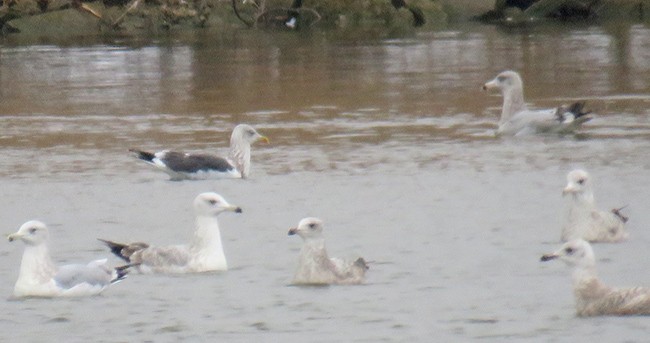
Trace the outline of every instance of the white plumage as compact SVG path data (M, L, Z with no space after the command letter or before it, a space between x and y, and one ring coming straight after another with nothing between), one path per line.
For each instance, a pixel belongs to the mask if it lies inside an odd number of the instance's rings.
M580 238L592 242L618 242L628 238L628 233L626 232L625 225L627 218L620 213L620 209L615 209L609 212L599 210L595 203L590 175L584 170L577 169L568 173L567 178L567 184L563 191L563 195L568 197L567 214L562 230L561 239L564 241Z
M538 133L565 133L572 132L583 123L591 119L588 112L583 112L584 102L577 102L567 107L560 107L552 109L538 110L529 110L524 100L523 87L523 83L518 73L513 71L504 71L494 79L484 84L483 90L498 90L503 97L503 102L502 111L497 132L498 135L522 135Z
M289 230L289 235L299 235L303 240L303 245L301 249L298 265L293 281L294 284L309 284L313 285L326 284L358 284L363 282L368 266L363 258L359 258L353 261L336 258L330 258L327 253L324 238L322 234L323 227L323 223L320 219L308 217L301 220L298 226Z
M155 246L140 242L125 244L99 239L106 244L114 254L128 262L137 265L137 269L143 273L187 273L217 271L226 271L228 267L222 244L221 237L217 216L224 211L242 212L241 208L229 204L221 195L211 192L198 194L194 201L194 208L196 216L196 229L193 239L189 245Z
M559 258L573 269L573 286L576 303L576 312L578 316L594 316L613 315L617 316L630 315L650 315L650 289L638 287L619 289L604 285L598 278L596 270L594 253L590 244L586 240L578 239L566 243L554 253L543 255L540 261L547 261Z
M26 244L21 263L19 275L14 288L14 296L19 297L33 296L38 297L85 296L99 294L110 285L125 278L127 266L116 268L108 268L106 259L92 261L87 264L73 264L57 267L51 259L47 243L49 236L48 230L45 224L39 221L32 220L23 224L18 231L8 236L9 241L21 240Z
M171 180L191 180L233 178L248 178L251 168L251 144L261 140L269 143L268 138L259 134L254 128L246 124L239 124L233 130L230 141L230 150L227 158L206 154L196 154L166 150L154 153L136 149L129 149L135 153L137 158L167 173Z

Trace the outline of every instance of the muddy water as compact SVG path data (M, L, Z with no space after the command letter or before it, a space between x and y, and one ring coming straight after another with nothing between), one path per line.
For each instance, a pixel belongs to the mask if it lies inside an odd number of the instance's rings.
M546 26L511 31L482 26L467 26L407 37L356 39L317 34L268 34L248 31L147 42L126 41L29 45L8 41L0 49L0 216L4 233L10 233L27 219L40 218L51 225L51 251L57 263L80 261L109 256L95 239L144 240L160 244L188 241L193 227L191 200L202 191L216 191L245 210L241 215L226 213L220 219L230 272L184 276L133 276L94 298L9 300L23 247L19 244L0 244L1 341L49 341L55 336L74 341L316 341L441 341L525 339L541 341L588 339L637 341L647 339L647 318L576 319L574 315L569 272L562 264L539 264L539 255L557 248L563 204L561 193L567 171L580 166L592 172L598 201L604 207L628 205L630 242L595 246L601 276L608 285L650 285L646 271L650 238L650 191L650 28L635 25L622 27ZM547 107L582 98L597 115L577 137L493 138L501 99L479 92L480 84L509 68L520 70L525 81L527 102L534 107ZM253 176L248 180L173 182L127 155L128 147L225 152L231 127L240 122L251 123L273 143L253 147ZM301 243L298 238L285 236L288 228L306 215L323 217L331 256L363 256L372 262L367 284L355 287L304 288L289 286Z

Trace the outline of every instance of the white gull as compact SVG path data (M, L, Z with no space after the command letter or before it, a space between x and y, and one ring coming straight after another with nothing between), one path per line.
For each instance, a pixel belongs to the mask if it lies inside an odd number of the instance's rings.
M127 269L130 265L114 268L108 267L106 259L92 261L87 264L72 264L60 266L56 266L49 255L48 242L49 235L47 226L40 221L32 220L23 224L18 231L8 236L10 242L20 240L25 243L25 249L22 258L19 275L15 285L13 295L17 297L31 297L85 296L99 294L112 284L126 278Z
M586 240L578 239L567 242L558 250L553 253L541 256L541 261L547 261L559 258L573 269L573 286L576 303L576 312L578 316L599 316L610 315L614 316L635 315L650 315L650 289L641 287L625 288L615 288L604 285L598 278L596 270L594 253L590 244Z
M230 149L227 159L209 154L196 154L166 150L154 153L136 149L129 149L140 159L156 167L169 174L171 180L182 180L187 179L194 180L228 178L246 178L250 175L251 163L251 145L259 140L269 142L268 138L260 134L252 127L246 124L239 124L233 130L230 141Z
M490 90L496 90L500 91L503 98L503 102L502 111L497 132L498 135L521 135L537 133L568 133L573 131L583 123L591 119L590 112L583 112L584 102L576 102L567 107L562 106L554 109L534 110L529 110L524 102L523 87L523 83L518 73L513 71L504 71L494 79L484 84L483 89L487 91Z
M194 208L196 216L196 229L192 242L188 245L154 246L140 242L124 244L101 239L111 250L115 255L132 264L137 264L136 269L142 273L190 273L214 271L226 271L228 267L222 244L220 231L217 219L218 215L225 211L241 213L241 208L229 204L221 195L211 192L198 194L194 201Z
M568 173L567 178L568 183L563 191L563 195L569 197L568 201L567 216L562 229L561 240L566 241L573 239L580 238L593 242L618 242L629 238L625 228L625 224L628 218L622 215L620 209L614 209L609 212L598 210L594 198L590 176L585 170L577 169Z
M322 234L323 228L323 222L317 218L308 217L301 220L298 226L289 230L288 235L299 235L304 241L301 250L297 269L293 281L294 284L320 285L331 284L361 284L364 280L365 274L368 268L367 264L363 258L358 258L354 261L335 258L330 258L327 253L324 238Z

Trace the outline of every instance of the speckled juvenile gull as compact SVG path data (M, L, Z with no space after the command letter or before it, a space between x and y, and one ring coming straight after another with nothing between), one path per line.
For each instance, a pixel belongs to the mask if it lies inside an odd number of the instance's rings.
M568 201L567 216L562 229L561 239L564 241L580 238L593 242L618 242L628 238L628 233L626 232L625 225L627 218L620 213L620 209L613 209L611 212L599 211L596 206L592 189L591 180L589 174L583 170L577 169L568 173L567 178L568 183L563 191L563 195L569 197Z
M165 150L153 153L137 149L130 149L140 159L156 167L169 174L171 180L181 180L188 179L192 180L228 178L247 178L250 172L251 164L251 144L259 140L269 142L268 138L259 134L254 128L246 124L239 124L233 130L230 141L230 149L227 159L209 154L195 154Z
M304 241L301 250L298 266L293 281L294 284L310 284L314 285L323 284L359 284L363 282L368 266L363 258L359 258L353 261L350 261L337 258L330 258L327 253L324 238L322 234L323 228L323 223L320 219L308 217L301 220L296 228L291 228L288 233L290 235L298 234Z
M578 239L567 242L558 250L553 253L541 256L541 261L548 261L558 258L562 260L573 269L573 285L576 304L576 311L578 316L595 316L612 315L616 316L631 315L650 315L650 289L638 287L621 289L604 285L598 278L596 270L594 253L590 244L586 240Z
M127 244L123 244L101 239L111 250L115 255L130 263L137 264L136 269L142 273L189 273L215 271L224 271L228 269L226 258L223 249L217 216L224 211L230 211L238 213L242 212L241 208L230 204L221 196L212 192L199 194L194 201L194 208L196 216L196 229L193 240L189 245L155 246L140 242Z
M583 123L591 119L588 112L583 112L584 102L577 102L567 107L560 107L552 109L538 110L529 110L524 102L523 85L521 78L517 72L511 71L504 71L494 79L484 84L483 90L491 90L495 89L501 92L503 99L503 105L497 134L502 135L521 135L537 133L565 133L572 132Z
M32 220L23 224L18 231L8 236L8 241L22 240L25 244L19 275L14 288L14 296L19 297L33 296L38 297L85 296L99 294L110 285L119 281L126 277L128 265L116 268L108 268L106 259L96 260L86 264L72 264L60 266L56 266L49 255L48 242L49 234L46 225L40 221Z

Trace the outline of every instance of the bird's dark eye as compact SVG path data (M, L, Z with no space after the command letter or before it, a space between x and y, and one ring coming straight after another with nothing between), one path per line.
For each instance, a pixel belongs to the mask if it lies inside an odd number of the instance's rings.
M497 79L499 82L504 82L506 79L506 77L504 76L498 76Z
M310 229L314 229L316 228L316 224L314 223L310 223L309 226Z
M578 182L577 183L581 185L583 185L585 181L585 179L580 179L576 181Z
M255 135L255 131L250 130L248 131L246 132L251 136Z
M574 250L574 249L570 247L566 247L568 248L565 248L565 252L569 255L573 254Z
M212 205L213 205L217 204L217 200L213 199L211 199L207 201Z
M32 234L36 233L37 229L35 228L30 228L29 231L30 234Z

